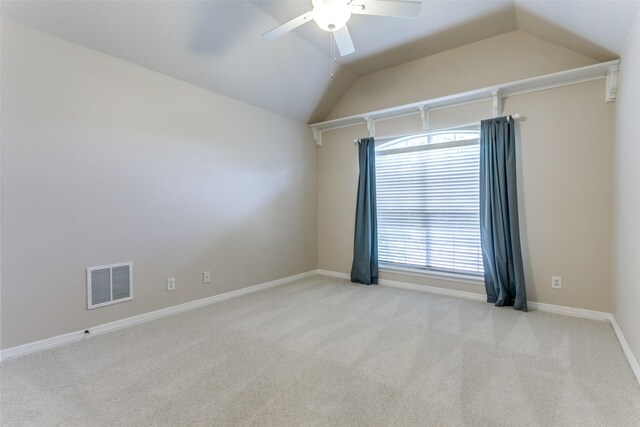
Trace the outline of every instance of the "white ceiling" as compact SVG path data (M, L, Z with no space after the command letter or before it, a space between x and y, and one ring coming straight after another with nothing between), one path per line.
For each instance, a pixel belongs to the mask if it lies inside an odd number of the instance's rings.
M603 61L613 59L620 54L639 8L640 0L573 0L517 1L507 0L425 0L420 15L415 19L394 18L354 15L348 24L356 50L354 54L338 59L336 76L330 80L329 35L311 22L273 41L263 40L260 34L311 9L311 0L161 1L3 1L1 13L5 17L76 43L303 122L318 121L325 117L358 75L362 75L509 31L519 29Z

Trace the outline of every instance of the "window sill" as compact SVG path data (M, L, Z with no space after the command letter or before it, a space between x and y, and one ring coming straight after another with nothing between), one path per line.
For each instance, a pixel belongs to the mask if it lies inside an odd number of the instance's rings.
M429 270L414 269L407 267L398 267L386 265L380 265L380 271L389 273L428 278L439 280L453 281L453 282L469 284L479 286L484 286L484 279L483 277L468 275L435 271Z

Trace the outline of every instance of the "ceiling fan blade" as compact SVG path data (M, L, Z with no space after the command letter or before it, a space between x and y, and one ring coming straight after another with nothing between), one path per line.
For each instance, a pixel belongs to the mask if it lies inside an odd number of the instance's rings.
M355 50L350 34L346 25L334 32L335 41L341 56L345 56L350 54L354 52Z
M271 40L276 38L287 32L288 32L304 24L313 20L313 13L314 12L310 11L293 19L261 35L263 38Z
M415 1L399 0L354 0L351 6L353 14L372 15L399 17L416 17L420 12L422 5L422 0Z

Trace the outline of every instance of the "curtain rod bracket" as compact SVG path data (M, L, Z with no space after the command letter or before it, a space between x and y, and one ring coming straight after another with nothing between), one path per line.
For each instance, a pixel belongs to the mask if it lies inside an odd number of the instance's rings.
M364 116L364 118L366 122L367 129L370 137L374 137L375 135L375 121L373 117L369 116Z
M311 128L313 135L313 137L315 141L317 146L322 146L322 130L319 129L315 127L313 127Z
M606 74L606 83L605 102L612 102L616 100L617 93L618 77L618 69L619 69L618 65L614 65L609 67Z
M502 98L500 94L500 89L496 89L492 91L493 105L493 116L496 117L500 117L502 110Z
M417 108L419 108L421 116L422 126L423 130L428 130L429 128L429 110L423 105L421 105Z

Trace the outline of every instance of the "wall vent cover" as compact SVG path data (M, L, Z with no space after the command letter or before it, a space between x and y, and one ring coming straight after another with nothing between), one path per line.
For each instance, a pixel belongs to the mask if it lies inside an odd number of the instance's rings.
M133 296L132 269L132 262L86 268L87 270L87 287L88 309L96 308L116 303L132 300Z

